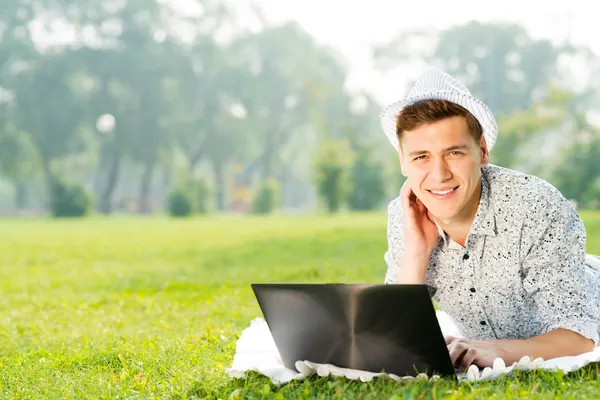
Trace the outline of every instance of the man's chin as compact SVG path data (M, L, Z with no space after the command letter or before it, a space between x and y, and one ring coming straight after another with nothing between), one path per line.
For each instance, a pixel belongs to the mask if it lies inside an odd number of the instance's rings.
M450 212L447 210L435 210L429 209L430 213L435 219L437 221L440 223L444 224L448 224L455 217L455 213L454 212Z

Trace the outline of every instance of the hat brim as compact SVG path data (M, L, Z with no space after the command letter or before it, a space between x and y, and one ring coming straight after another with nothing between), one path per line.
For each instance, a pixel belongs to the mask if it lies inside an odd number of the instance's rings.
M384 132L390 142L397 151L399 151L399 145L396 133L396 119L400 112L407 106L421 101L433 99L446 100L458 104L466 109L478 120L482 127L484 136L489 150L493 148L496 142L498 131L497 123L493 114L489 107L478 99L466 93L446 90L437 90L423 93L416 96L410 96L389 105L380 113L380 122Z

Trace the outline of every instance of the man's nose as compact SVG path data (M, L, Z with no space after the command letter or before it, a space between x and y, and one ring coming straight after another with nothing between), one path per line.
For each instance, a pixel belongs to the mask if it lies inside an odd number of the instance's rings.
M430 175L437 182L442 182L447 180L451 177L451 173L449 167L447 163L444 159L438 159L434 161Z

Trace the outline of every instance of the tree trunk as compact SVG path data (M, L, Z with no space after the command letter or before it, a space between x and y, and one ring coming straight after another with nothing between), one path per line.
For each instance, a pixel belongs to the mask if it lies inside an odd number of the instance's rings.
M108 150L108 168L107 179L99 197L97 211L103 214L110 214L112 211L112 198L118 179L120 170L122 155L121 151L119 149L117 144L113 142Z
M162 184L163 188L167 189L171 186L173 178L172 177L172 170L170 166L165 166L162 170Z
M265 183L267 179L271 177L273 161L274 157L273 150L275 146L274 144L274 140L270 134L265 147L263 155L261 158L261 172L262 172L260 177L261 185Z
M162 169L162 178L160 188L158 195L160 200L158 206L164 210L166 206L165 200L170 192L172 184L173 178L172 168L170 164L168 165L164 165Z
M224 170L223 165L219 163L220 164L214 164L215 175L216 189L216 202L217 210L222 211L225 209L225 183Z
M193 173L199 161L200 161L204 154L204 149L202 148L189 156L188 161L189 159L189 168L190 176L193 176Z
M51 211L52 199L52 190L54 182L54 178L50 168L50 163L48 159L42 156L41 159L41 164L45 183L46 187L46 199L44 199L43 204L45 204L47 210Z
M141 182L139 198L139 204L138 208L139 212L144 214L152 212L152 208L150 196L151 187L152 179L154 171L154 162L147 162L144 167L144 170Z
M267 179L272 177L274 168L278 165L279 159L279 151L287 144L291 137L291 135L278 135L274 133L270 133L266 138L264 151L260 159L261 174L260 177L261 184L265 183Z
M15 199L14 197L15 207L20 210L27 207L28 199L28 190L26 182L22 180L18 180L14 183L15 187Z
M94 198L99 200L106 185L105 184L107 173L111 160L110 145L103 144L99 152L99 163L94 174L93 187L92 189ZM99 208L98 203L96 208Z
M41 164L43 172L45 182L48 192L52 189L52 185L54 181L54 179L50 169L49 162L47 159L41 159Z

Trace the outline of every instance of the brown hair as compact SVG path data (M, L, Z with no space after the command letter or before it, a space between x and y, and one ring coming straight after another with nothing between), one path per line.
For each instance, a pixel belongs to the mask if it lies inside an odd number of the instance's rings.
M479 146L482 134L482 128L478 120L465 108L455 103L445 100L431 99L417 102L411 105L406 106L396 119L396 134L400 143L403 132L413 130L427 123L433 123L448 118L456 116L461 116L465 118L470 131Z

